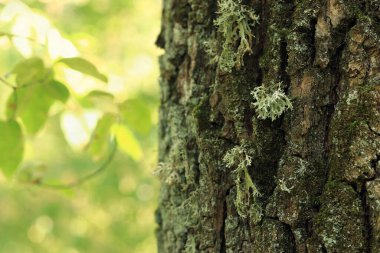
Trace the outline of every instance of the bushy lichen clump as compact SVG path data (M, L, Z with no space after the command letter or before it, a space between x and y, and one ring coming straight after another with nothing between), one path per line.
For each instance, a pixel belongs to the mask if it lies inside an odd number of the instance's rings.
M239 68L244 65L243 57L247 53L252 53L251 45L254 37L252 31L251 26L258 23L258 17L253 10L241 3L241 0L218 0L218 10L217 14L219 15L214 24L218 28L218 32L223 36L224 41L222 45L222 51L219 57L217 45L218 44L216 40L212 40L206 43L206 51L212 58L212 63L218 62L218 66L222 71L231 72L233 67Z
M252 159L247 150L247 147L243 145L244 146L237 146L228 151L224 157L223 160L228 168L237 168L233 171L236 188L236 192L235 205L238 213L240 217L245 218L249 216L252 220L255 224L256 223L261 220L262 212L261 206L258 203L258 198L260 194L257 188L253 182L248 172L248 167L252 164Z
M256 87L251 93L256 101L253 104L253 105L260 119L265 119L269 118L273 121L279 117L283 113L288 109L292 109L292 105L290 100L283 91L281 87L281 82L276 85L272 84L268 87L262 86Z
M157 167L153 173L153 175L157 176L159 178L165 183L170 186L180 182L180 177L178 173L173 168L173 167L168 164L163 163L159 163Z

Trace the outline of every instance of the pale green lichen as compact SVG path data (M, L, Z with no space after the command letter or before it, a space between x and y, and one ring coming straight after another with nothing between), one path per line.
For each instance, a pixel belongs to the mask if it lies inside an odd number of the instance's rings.
M290 193L291 191L294 187L294 186L289 187L286 185L286 181L284 179L280 179L278 183L278 185L280 189L280 190Z
M212 39L208 40L203 43L205 47L205 51L211 58L209 62L210 64L214 64L218 63L219 59L219 55L218 50L219 52L218 46L219 44L217 40L215 39Z
M196 245L195 237L193 236L189 238L186 243L185 248L185 252L190 253L195 253L197 252Z
M236 146L227 152L223 159L227 167L236 169L233 171L236 188L236 192L235 205L238 213L240 217L245 218L249 216L254 223L260 222L262 215L262 209L258 202L258 198L260 194L256 186L253 182L249 174L248 169L252 162L252 157L249 155L248 148L244 145L240 146Z
M299 166L297 167L296 174L300 176L304 176L306 174L307 168L309 165L309 164L306 160L300 159L299 160Z
M281 82L277 84L272 84L268 87L262 86L256 87L251 93L256 101L253 104L253 105L260 119L265 119L269 118L273 121L281 115L287 110L293 108L290 99L286 95L281 87L282 83Z
M247 6L242 4L241 0L219 0L218 3L218 12L217 10L218 17L215 21L214 25L218 28L218 32L223 36L224 40L222 47L222 52L218 55L219 50L215 39L207 43L206 44L206 51L210 54L212 58L211 62L218 62L218 66L222 71L231 72L233 67L239 68L244 65L243 57L247 53L252 53L251 45L254 37L251 26L258 23L258 17L253 10L252 10Z
M168 185L171 186L180 182L180 177L178 173L173 169L173 167L168 164L164 163L159 163L153 173L153 175L157 176L158 178Z

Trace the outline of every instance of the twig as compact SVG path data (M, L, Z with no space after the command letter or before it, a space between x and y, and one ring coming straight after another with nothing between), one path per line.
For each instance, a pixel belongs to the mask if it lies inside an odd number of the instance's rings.
M35 185L39 186L57 190L71 189L80 185L93 178L106 169L109 165L112 162L117 150L117 142L116 140L112 140L110 151L109 155L107 157L104 161L98 168L87 175L79 179L69 183L65 184L51 184L42 182Z
M17 87L13 85L6 80L2 77L0 77L0 82L1 82L8 87L14 89L18 88Z
M6 36L10 39L15 38L19 38L29 40L29 41L39 45L43 47L46 47L46 45L30 37L25 36L21 35L14 34L6 32L0 32L0 36Z

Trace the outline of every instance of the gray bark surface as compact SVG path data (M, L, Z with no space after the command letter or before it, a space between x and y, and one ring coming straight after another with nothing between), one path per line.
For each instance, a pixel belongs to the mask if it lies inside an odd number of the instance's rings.
M259 23L251 28L254 34L252 47L253 53L244 55L244 66L229 73L220 71L216 64L210 64L210 56L206 53L205 42L213 38L222 43L223 37L217 31L213 21L219 16L217 0L164 0L162 27L157 43L166 53L160 58L161 72L161 92L159 157L162 183L159 204L156 214L158 249L160 253L179 253L209 252L232 253L242 252L267 253L293 252L302 253L380 253L380 0L355 1L324 0L264 1L242 1L245 5L254 10L259 17ZM255 203L261 207L263 215L258 222L238 214L235 203L237 191L234 168L228 168L223 159L232 148L244 145L252 158L252 163L248 168L249 174L261 194ZM276 121L259 119L255 113L251 91L256 87L271 82L282 82L293 105L293 110L287 111Z

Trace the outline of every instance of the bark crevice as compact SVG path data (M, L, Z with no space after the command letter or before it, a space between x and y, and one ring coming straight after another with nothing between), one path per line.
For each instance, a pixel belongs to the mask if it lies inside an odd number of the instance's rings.
M223 203L223 223L220 230L220 236L221 240L220 253L226 253L227 248L226 247L226 237L225 232L226 226L227 212L227 201L225 197L225 199ZM229 192L227 192L226 196L226 198L229 194Z
M367 199L367 192L365 182L362 185L360 193L360 198L362 206L363 211L364 229L365 227L364 233L364 237L366 241L365 244L364 250L366 250L362 253L370 253L372 252L371 248L372 234L372 230L370 218L370 210Z

